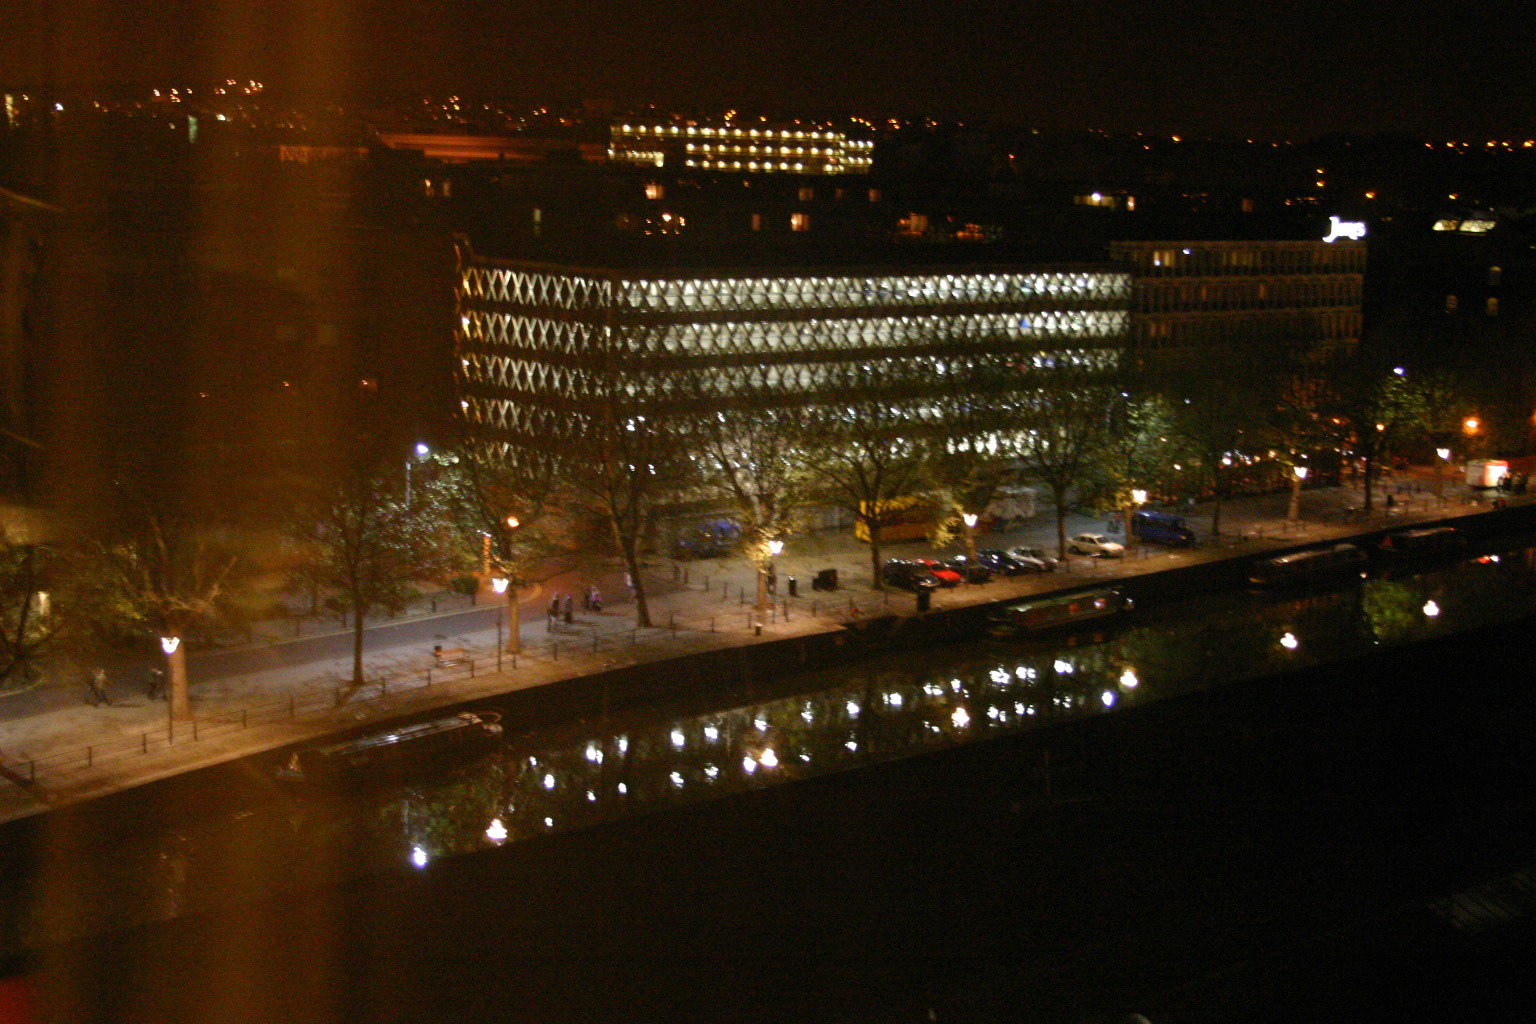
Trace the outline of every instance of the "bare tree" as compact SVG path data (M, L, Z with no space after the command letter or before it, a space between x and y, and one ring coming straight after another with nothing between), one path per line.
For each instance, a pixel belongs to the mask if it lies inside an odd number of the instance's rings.
M1118 389L1104 380L1102 373L1079 367L1051 367L1030 371L1025 379L1034 386L1019 398L1013 421L1019 429L1017 440L1017 456L1026 473L1044 485L1050 494L1057 526L1059 557L1066 558L1066 518L1079 491L1092 487L1094 474L1101 470L1103 453L1110 434L1117 407L1123 400Z
M394 462L386 469L367 459L355 464L317 497L297 525L296 540L309 550L310 570L342 615L350 617L353 634L352 686L361 686L365 680L362 660L367 617L379 613L399 613L417 593L412 582L441 569L445 564L440 497L432 481L416 480L408 503Z
M757 578L757 610L759 625L767 605L767 571L774 545L795 529L797 516L814 492L815 480L811 470L804 415L801 411L780 409L716 409L700 415L696 429L697 443L707 465L702 481L702 490L727 502L741 527L747 555L755 566Z
M874 589L883 589L881 530L895 521L904 509L901 500L925 493L930 486L927 444L910 409L882 397L874 391L874 380L862 379L863 371L855 371L845 404L827 405L817 409L819 439L810 451L815 474L831 498L849 509L868 532Z
M212 620L238 558L227 530L185 516L151 510L125 516L111 536L82 542L78 550L81 559L74 572L92 582L100 616L106 621L147 629L157 636L167 661L168 692L174 721L191 718L186 661L187 634L196 626Z
M636 606L636 625L643 628L652 626L643 571L642 556L647 532L655 515L695 482L697 468L687 431L640 411L638 402L630 400L617 387L586 422L587 432L572 442L561 463L563 484L568 492L606 522L629 578Z

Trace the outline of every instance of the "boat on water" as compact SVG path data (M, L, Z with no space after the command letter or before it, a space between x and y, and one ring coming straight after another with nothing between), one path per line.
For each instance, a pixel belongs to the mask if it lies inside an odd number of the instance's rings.
M1351 543L1338 543L1328 547L1311 549L1265 559L1253 563L1250 568L1249 581L1255 587L1280 587L1333 581L1349 575L1362 573L1368 559L1364 550Z
M1005 606L993 618L990 631L995 635L1033 634L1049 629L1060 628L1118 615L1132 609L1135 603L1117 587L1104 587L1049 596Z
M390 727L344 740L306 747L294 752L287 763L278 773L280 778L295 780L322 778L336 779L385 777L420 764L458 757L468 757L489 751L502 735L499 713L466 712Z

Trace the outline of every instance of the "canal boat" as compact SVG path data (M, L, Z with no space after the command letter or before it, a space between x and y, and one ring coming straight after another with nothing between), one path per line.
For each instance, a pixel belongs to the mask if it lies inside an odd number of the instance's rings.
M1249 582L1258 587L1277 587L1308 584L1339 579L1351 574L1361 574L1367 561L1366 551L1353 544L1341 543L1324 548L1310 549L1256 561L1250 568Z
M1003 636L1035 633L1056 628L1062 628L1118 615L1132 609L1135 603L1117 587L1103 587L1052 595L1005 606L992 620L990 630L994 635Z
M1453 526L1434 526L1398 531L1387 535L1380 540L1379 549L1384 555L1401 558L1424 556L1449 552L1459 552L1466 547L1465 537Z
M394 726L340 741L305 747L295 752L278 774L286 780L334 780L361 781L394 777L403 771L456 758L469 758L489 751L503 734L498 713L466 712Z

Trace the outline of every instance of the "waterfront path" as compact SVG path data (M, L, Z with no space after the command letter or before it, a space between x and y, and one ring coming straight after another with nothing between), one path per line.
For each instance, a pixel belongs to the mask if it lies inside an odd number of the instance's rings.
M522 653L505 653L505 606L501 598L447 602L368 629L365 687L351 688L350 634L343 630L295 637L279 626L240 645L195 653L189 661L195 722L170 725L164 701L149 700L138 682L113 684L111 705L90 706L75 682L0 698L0 822L368 723L636 664L661 662L683 654L841 629L849 617L916 613L913 594L873 590L868 549L843 530L789 539L776 564L779 593L759 632L753 613L754 574L744 560L652 561L647 578L653 627L639 630L620 569L561 577L527 589L520 597ZM933 610L986 603L1224 558L1250 557L1270 550L1486 510L1458 489L1455 500L1441 501L1422 480L1393 483L1394 505L1363 516L1357 487L1305 491L1300 523L1287 524L1285 493L1227 501L1221 538L1208 538L1209 508L1194 509L1188 518L1203 542L1189 551L1137 546L1126 559L1071 558L1064 571L938 591ZM1043 514L1021 528L979 539L980 547L1055 546L1055 521ZM576 594L574 621L550 623L545 611L554 592ZM1106 519L1073 515L1068 534L1109 531ZM600 614L582 610L580 597L588 583L599 587L606 603ZM810 588L816 572L836 568L840 587L830 594ZM924 557L931 552L920 544L894 544L882 553L888 557ZM462 653L446 668L435 663L434 646ZM798 580L797 595L789 596L789 577Z

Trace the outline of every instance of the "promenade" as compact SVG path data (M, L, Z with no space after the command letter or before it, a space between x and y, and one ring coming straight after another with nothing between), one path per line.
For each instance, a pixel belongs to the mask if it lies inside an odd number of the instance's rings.
M505 599L485 594L473 608L464 600L422 606L402 619L376 623L368 631L365 687L350 687L351 656L310 656L319 650L344 648L341 629L330 636L293 636L285 625L254 633L238 650L194 651L189 661L194 722L170 725L165 701L149 700L138 680L113 684L111 705L91 706L73 681L46 692L0 697L0 820L8 821L184 772L381 720L578 677L620 666L663 662L680 654L842 629L849 616L917 613L913 594L873 590L868 548L844 530L791 538L775 564L779 591L759 634L753 617L754 573L740 558L679 562L653 559L646 578L653 627L638 629L620 569L555 578L520 594L522 652L507 654ZM1459 487L1440 500L1426 485L1400 481L1389 485L1369 519L1361 513L1358 487L1306 490L1299 523L1286 523L1286 493L1230 500L1223 506L1221 538L1209 538L1210 508L1200 506L1187 514L1202 543L1184 551L1137 545L1126 559L1070 558L1063 570L941 590L933 596L933 610L987 603L1224 558L1251 557L1269 550L1485 510ZM1037 546L1055 551L1055 521L1044 513L1020 528L979 538L979 547ZM555 591L577 595L572 622L550 622L546 610ZM1073 515L1067 532L1109 532L1106 519ZM885 557L924 557L934 552L923 544L889 544ZM810 588L816 572L836 568L840 589L830 593ZM580 596L589 583L605 596L601 613L582 610ZM432 652L439 645L456 653L455 665L440 668ZM248 670L224 671L236 654ZM798 580L797 594L789 596L789 577ZM1384 505L1386 491L1394 492L1393 508Z

